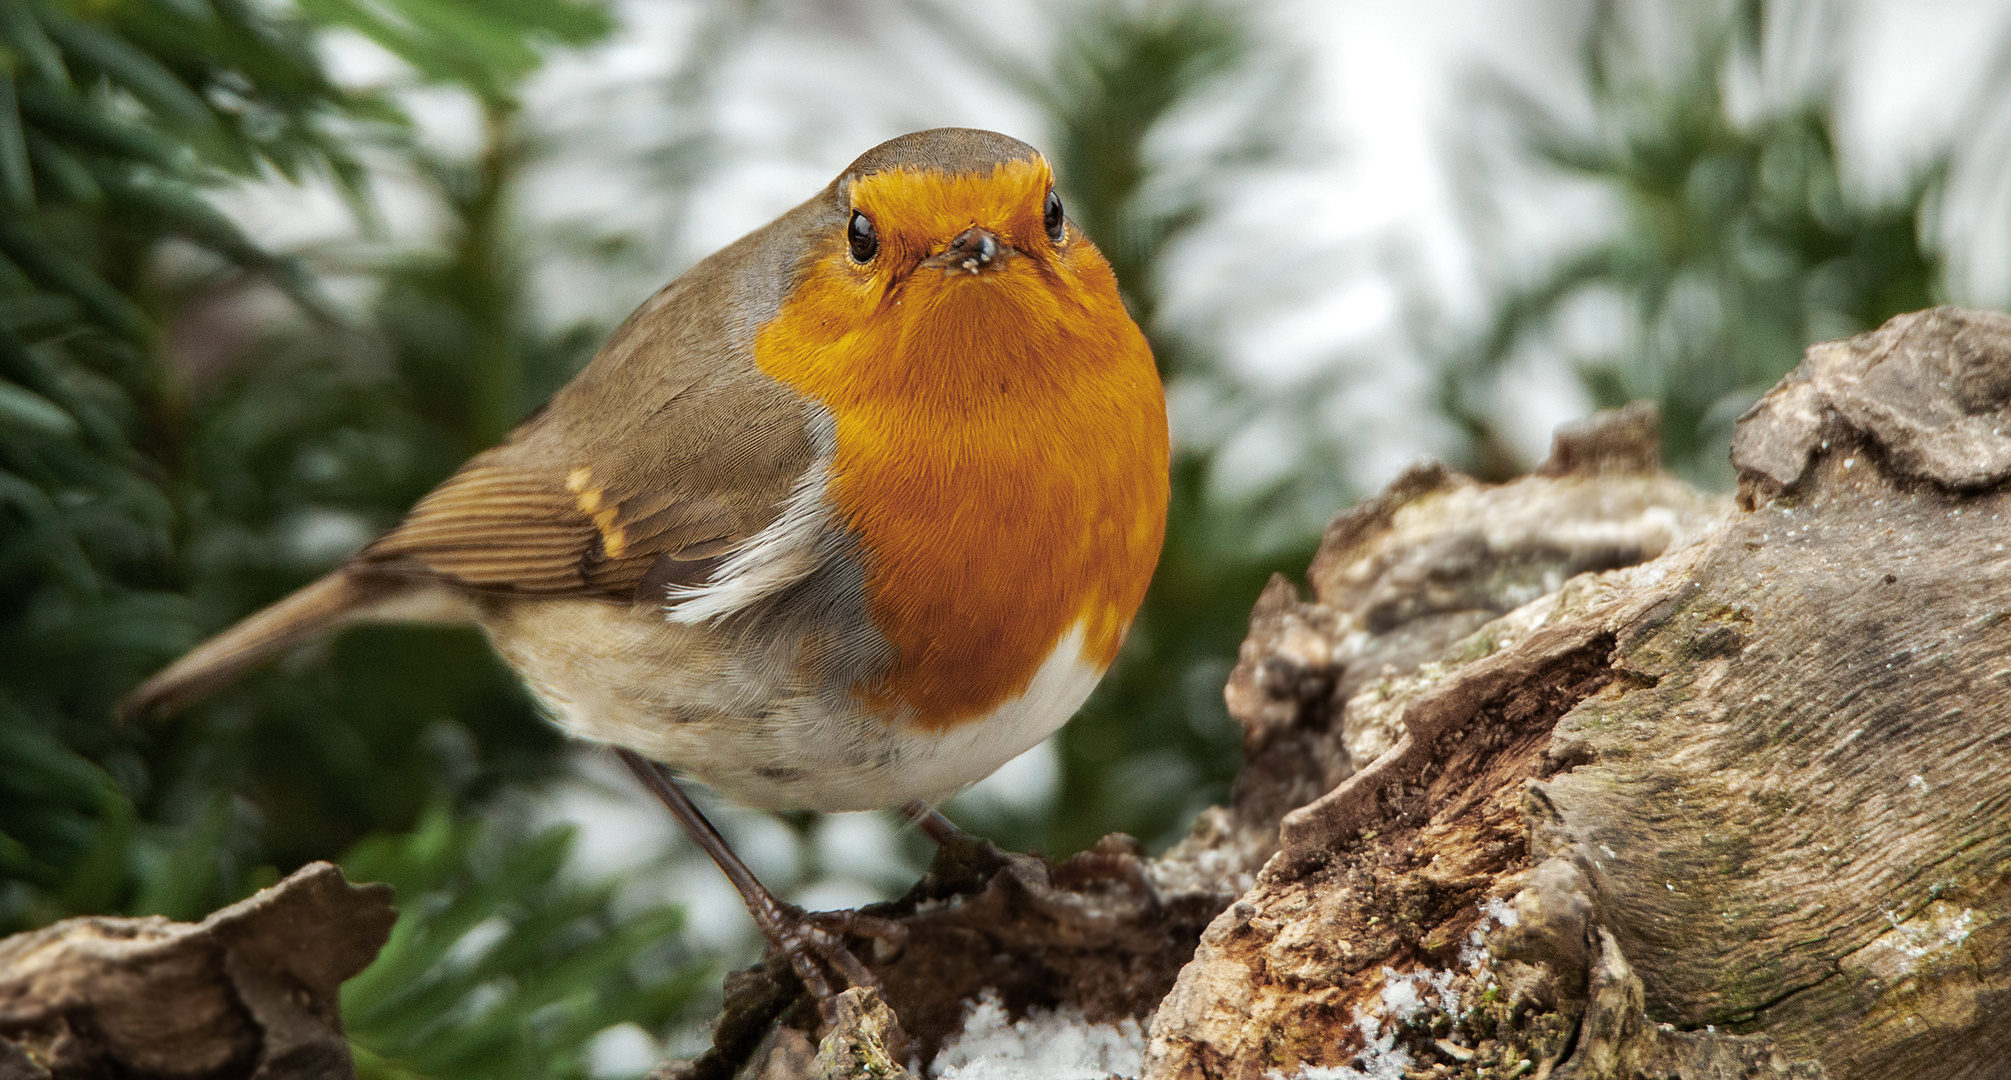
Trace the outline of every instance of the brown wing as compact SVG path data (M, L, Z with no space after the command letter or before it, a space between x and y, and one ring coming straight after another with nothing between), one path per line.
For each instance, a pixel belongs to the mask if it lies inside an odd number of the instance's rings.
M832 232L834 213L815 200L710 258L664 289L618 330L589 367L504 443L479 455L415 506L403 523L356 556L359 570L431 576L474 590L630 600L642 589L660 597L662 585L700 581L723 554L771 523L820 450L810 434L816 407L758 369L751 356L752 335L788 291L807 233Z
M359 561L382 571L433 576L474 590L632 599L641 587L695 582L708 574L717 558L773 521L797 480L815 459L803 404L748 379L715 379L689 388L636 424L601 416L618 431L597 430L590 418L566 416L558 404L507 442L476 457L414 507L404 522L361 553Z

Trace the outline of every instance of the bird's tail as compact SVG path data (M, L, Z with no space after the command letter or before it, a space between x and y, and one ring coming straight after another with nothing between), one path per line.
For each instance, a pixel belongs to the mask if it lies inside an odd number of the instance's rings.
M399 581L363 575L345 568L336 570L214 636L141 684L118 705L117 714L121 720L177 712L229 684L251 669L295 645L364 616L401 587Z

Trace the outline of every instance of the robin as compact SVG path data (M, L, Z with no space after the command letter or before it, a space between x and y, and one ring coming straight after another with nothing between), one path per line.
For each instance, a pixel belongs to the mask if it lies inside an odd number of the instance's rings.
M614 747L736 884L761 929L823 1002L832 996L817 957L857 984L872 978L842 945L842 932L894 933L893 928L785 906L755 879L677 786L670 769L751 807L845 811L901 806L937 837L948 827L929 807L1041 741L1074 713L1115 658L1158 560L1168 501L1168 435L1162 390L1147 341L1125 310L1110 265L1065 215L1048 162L1028 144L993 132L948 128L909 134L868 150L811 200L702 261L646 301L548 405L421 500L401 523L326 576L214 637L138 687L121 707L127 715L176 710L300 641L358 620L478 624L560 727Z

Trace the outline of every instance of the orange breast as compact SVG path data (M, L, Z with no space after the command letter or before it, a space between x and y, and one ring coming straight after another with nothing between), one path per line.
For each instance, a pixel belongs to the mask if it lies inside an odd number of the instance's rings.
M1016 255L995 272L947 274L932 268L853 266L836 244L756 341L756 360L768 373L822 402L835 416L837 441L831 495L864 547L871 614L899 655L885 682L859 689L875 705L907 704L921 726L943 728L983 715L1023 690L1060 640L1079 625L1088 662L1107 667L1142 600L1163 539L1168 488L1168 445L1162 390L1145 340L1124 310L1107 264L1086 240L1075 238L1062 250ZM1009 165L985 182L1017 181L1029 190L1007 200L974 180L967 206L951 205L935 232L972 223L997 228L1015 247L1033 242L1014 216L1029 207L1037 231L1043 177L1007 176ZM940 174L896 174L876 189L855 190L854 203L874 211L884 236L901 216L900 198L928 199L930 212L943 212L946 184Z

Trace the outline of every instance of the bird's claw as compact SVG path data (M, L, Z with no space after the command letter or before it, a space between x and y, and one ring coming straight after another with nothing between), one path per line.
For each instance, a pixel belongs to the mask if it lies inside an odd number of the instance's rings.
M835 1000L840 991L827 976L826 967L841 977L849 987L880 988L879 980L846 945L846 937L863 937L875 941L875 959L892 959L907 945L907 927L896 921L848 910L809 912L783 904L766 928L771 952L780 952L818 1005L820 1017L827 1026L836 1022Z

